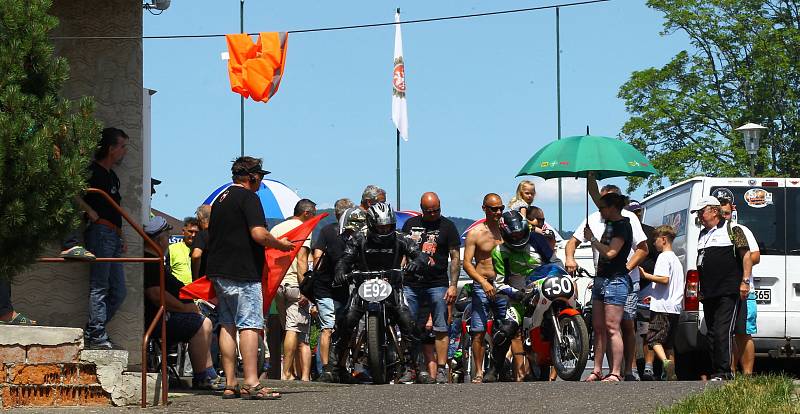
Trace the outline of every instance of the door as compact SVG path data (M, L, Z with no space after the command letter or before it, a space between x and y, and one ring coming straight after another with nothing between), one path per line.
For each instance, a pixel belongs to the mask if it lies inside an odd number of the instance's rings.
M787 297L786 306L786 335L795 338L800 337L800 209L800 179L788 178L786 182L786 228L787 250L785 258L786 264L786 293Z
M761 254L761 263L753 268L754 285L758 296L757 304L758 314L757 320L758 332L754 337L781 338L785 337L787 328L786 321L787 300L790 296L787 290L786 271L786 191L784 179L746 180L739 179L725 184L722 179L716 179L709 194L718 197L732 197L734 206L734 221L746 226L752 231L758 243Z

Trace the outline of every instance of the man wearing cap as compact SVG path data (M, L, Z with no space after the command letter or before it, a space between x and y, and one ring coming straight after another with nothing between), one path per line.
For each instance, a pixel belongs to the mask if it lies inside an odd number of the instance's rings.
M259 198L256 193L266 172L262 168L262 160L244 155L235 160L231 169L233 184L219 195L212 206L209 224L209 253L207 261L207 275L213 282L218 302L218 321L221 326L219 345L222 356L223 368L226 373L236 373L237 332L239 339L238 348L242 357L244 372L244 386L239 390L236 375L227 375L223 398L234 398L238 396L248 399L277 399L279 394L261 386L257 371L257 360L259 333L264 327L263 300L261 286L262 272L265 260L264 247L288 251L293 250L293 244L287 240L278 240L267 230L264 212Z
M712 196L704 196L691 210L698 218L703 227L698 240L697 269L699 273L699 296L702 303L711 355L712 381L731 379L731 342L740 300L746 298L749 292L752 263L747 239L743 230L723 217L718 199Z
M193 301L179 300L179 291L185 285L172 274L169 264L168 252L164 265L166 323L168 347L180 343L189 343L189 353L193 374L192 388L197 389L220 390L225 386L213 367L210 352L210 343L212 335L212 322L203 316ZM144 264L145 329L151 324L160 306L160 268L158 263L148 262ZM170 226L162 216L154 216L144 227L145 232L159 247L163 252L167 252ZM145 243L144 256L150 258L159 257L159 252L153 250L149 245ZM161 329L155 328L153 338L160 338Z

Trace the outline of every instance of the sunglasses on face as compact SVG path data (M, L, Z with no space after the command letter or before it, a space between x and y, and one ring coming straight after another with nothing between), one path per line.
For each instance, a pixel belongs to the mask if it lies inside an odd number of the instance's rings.
M423 214L435 214L440 212L442 210L439 208L435 208L437 209L432 209L422 210Z
M501 212L503 211L505 207L504 205L496 206L488 206L484 205L483 207L493 212Z

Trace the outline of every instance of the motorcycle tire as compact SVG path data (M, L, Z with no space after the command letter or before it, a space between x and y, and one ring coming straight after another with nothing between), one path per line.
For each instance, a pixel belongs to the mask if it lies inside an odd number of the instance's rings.
M552 344L551 352L553 363L560 378L567 381L576 381L580 380L588 360L589 350L589 337L587 327L583 318L579 315L561 315L558 320L563 337L568 335L572 344L572 352L575 356L575 362L573 367L567 367L562 359L559 343L562 341L553 339Z
M370 313L367 317L367 349L369 366L374 384L384 384L388 383L386 364L386 359L384 353L384 347L386 340L384 321L380 314L376 313Z

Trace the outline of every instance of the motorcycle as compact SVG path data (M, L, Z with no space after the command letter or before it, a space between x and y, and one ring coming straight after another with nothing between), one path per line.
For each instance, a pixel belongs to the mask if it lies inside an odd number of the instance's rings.
M360 332L356 343L365 345L366 359L373 382L377 384L386 384L392 379L402 363L403 350L396 325L387 314L385 308L385 300L391 296L395 288L399 288L402 296L403 271L397 269L378 271L354 271L349 274L356 287L358 296L366 302L366 311L364 315L365 329Z
M574 278L558 265L542 265L529 275L522 300L524 315L520 315L510 307L506 317L514 319L523 329L535 354L535 363L541 367L550 365L554 366L559 377L564 380L577 381L581 378L588 359L590 346L588 329L581 313L578 309L577 296L577 286Z

